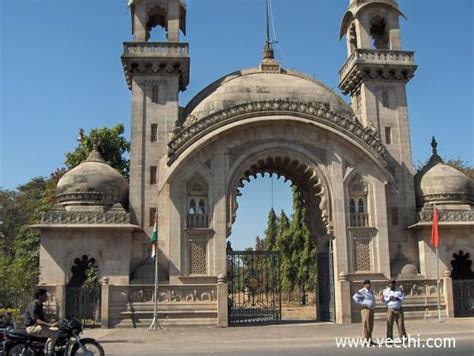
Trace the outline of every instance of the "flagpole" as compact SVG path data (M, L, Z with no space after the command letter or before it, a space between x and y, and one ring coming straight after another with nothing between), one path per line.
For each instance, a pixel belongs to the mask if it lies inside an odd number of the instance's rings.
M436 260L437 278L437 296L438 302L437 300L438 306L438 321L441 322L441 314L440 295L440 283L439 264L439 249L440 248L436 247Z
M157 327L161 327L158 322L157 301L158 301L157 295L158 289L158 257L159 256L155 255L155 270L154 291L154 310L152 322L148 330L150 331L153 330L157 330Z
M438 239L435 247L436 257L436 261L437 281L437 297L438 317L438 322L441 322L441 313L440 292L440 283L439 262L439 242L438 221L438 216L437 211L436 204L433 204L434 209L433 212L433 217L436 213L436 229L438 233Z
M161 329L161 326L159 325L158 316L158 262L158 241L156 241L155 250L155 254L154 258L155 262L155 268L154 289L154 309L153 318L150 326L148 329L149 331L153 330L157 330L157 328ZM156 219L155 221L155 229L157 229Z

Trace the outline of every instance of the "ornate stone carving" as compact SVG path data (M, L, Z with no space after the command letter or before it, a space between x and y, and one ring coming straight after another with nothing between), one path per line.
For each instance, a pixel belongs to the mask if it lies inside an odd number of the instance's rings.
M205 131L208 131L215 127L224 125L228 123L251 117L262 116L283 115L298 116L316 122L322 123L338 130L354 139L372 152L382 160L384 156L384 147L377 133L369 128L364 127L356 117L348 118L330 110L326 105L315 103L308 103L296 102L288 100L267 100L269 101L248 102L224 109L201 119L186 120L181 126L177 126L174 131L173 136L168 145L169 149L169 165L179 154L179 153L192 143L192 138Z
M438 209L438 217L439 221L454 222L474 222L474 209ZM432 206L425 206L419 214L419 218L420 222L428 222L432 221L433 214L433 210Z
M124 53L122 56L122 62L128 86L131 88L133 75L136 73L145 74L151 74L162 73L169 74L173 73L179 75L179 80L180 90L185 90L189 82L189 49L187 43L169 42L126 42L124 45Z
M126 224L130 223L130 216L121 205L117 203L107 212L74 212L70 211L53 209L43 214L41 222L44 224Z
M354 240L354 263L355 271L371 271L372 267L371 258L371 239L362 239L358 238Z
M191 239L190 242L190 264L191 268L190 273L194 275L207 275L207 241L203 239Z
M217 292L216 285L195 285L191 286L183 285L159 285L158 302L173 303L184 303L207 302L215 302L217 299ZM138 285L136 286L128 286L129 290L129 303L152 303L154 300L154 285Z
M366 79L376 79L402 81L407 82L412 78L417 67L414 58L414 52L406 51L368 49L367 49L355 49L345 63L339 72L340 80L339 87L344 94L355 93L358 89L362 81Z

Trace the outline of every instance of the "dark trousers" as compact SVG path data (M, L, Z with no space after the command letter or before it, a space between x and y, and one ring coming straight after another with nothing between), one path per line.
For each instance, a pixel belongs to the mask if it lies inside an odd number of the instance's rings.
M396 322L400 338L404 336L406 337L406 332L404 322L404 317L403 308L398 309L394 309L388 308L387 311L387 338L389 339L393 339L393 326L394 322Z

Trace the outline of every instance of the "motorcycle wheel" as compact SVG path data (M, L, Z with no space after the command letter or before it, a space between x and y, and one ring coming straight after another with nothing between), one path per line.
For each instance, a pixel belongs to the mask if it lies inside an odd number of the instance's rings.
M26 344L16 344L8 351L7 356L34 356L35 354L34 350L30 347L25 345Z
M80 345L76 343L73 347L71 351L71 356L94 356L98 355L102 356L106 355L102 347L97 341L93 340L81 340L82 345L84 346L87 351L85 353L83 350L80 346Z

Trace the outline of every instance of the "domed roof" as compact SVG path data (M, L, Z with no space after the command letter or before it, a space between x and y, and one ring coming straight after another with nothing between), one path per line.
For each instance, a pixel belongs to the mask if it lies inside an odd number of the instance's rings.
M313 78L297 72L282 69L275 72L270 72L257 68L252 68L246 70L238 71L225 76L211 84L200 92L185 108L185 121L196 121L213 113L239 104L269 100L289 100L297 102L307 102L325 104L331 110L354 117L352 109L345 101L328 87Z
M429 169L423 176L420 183L420 191L422 195L422 199L426 202L459 201L459 202L472 201L473 199L473 183L471 179L462 172L451 166L443 163L438 163Z
M126 179L118 172L103 160L99 152L94 148L86 160L65 174L59 181L56 188L56 202L66 207L71 206L85 206L89 205L102 206L110 206L116 203L120 203L125 206L127 204L129 187Z
M459 170L445 163L437 153L437 142L433 136L432 144L433 153L428 163L415 177L417 184L416 183L417 197L420 205L426 203L445 203L449 202L460 203L474 203L474 184L472 179Z

